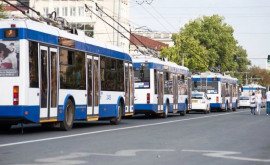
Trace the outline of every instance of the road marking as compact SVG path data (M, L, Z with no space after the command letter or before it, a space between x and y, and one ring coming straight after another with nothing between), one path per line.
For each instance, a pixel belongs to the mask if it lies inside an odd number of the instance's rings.
M12 164L15 165L45 165L49 164L66 165L74 165L85 164L89 162L80 159L83 158L91 156L101 156L120 157L135 157L137 152L173 152L176 150L168 149L138 149L136 150L122 150L118 151L113 154L101 153L93 153L77 152L71 153L67 155L58 156L47 158L36 159L34 164Z
M270 162L270 159L264 159L250 158L246 157L232 156L233 155L241 154L241 152L227 151L221 151L205 150L181 150L184 152L194 152L203 153L202 155L211 157L220 158L228 159L241 160L245 161L260 162Z
M99 131L88 132L76 134L70 135L61 136L55 137L47 138L32 140L17 142L12 143L0 144L0 148L3 147L18 145L32 143L46 141L68 138L81 136L88 135L103 133L117 131L131 129L146 127L160 125L173 123L187 121L200 119L209 118L220 116L231 115L245 112L250 110L244 110L242 111L230 113L224 113L216 115L210 115L199 117L190 118L186 119L175 120L169 121L164 122L156 123L141 125L134 126L128 127L119 128L103 130Z

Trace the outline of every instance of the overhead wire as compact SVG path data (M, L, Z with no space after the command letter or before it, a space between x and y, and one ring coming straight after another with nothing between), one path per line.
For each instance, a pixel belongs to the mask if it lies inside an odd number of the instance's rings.
M178 31L168 20L163 17L163 15L158 12L153 6L153 5L150 4L149 6L159 15L162 19L176 31Z
M127 29L121 24L105 12L99 7L97 3L95 3L98 10L104 13L104 14L115 22L122 28L132 36L139 42L144 46L149 53L154 53L152 52L151 52L147 46L139 39ZM130 39L127 40L132 41ZM120 31L118 30L117 30L118 32ZM122 32L121 35L123 35ZM136 46L137 48L137 45Z
M152 14L142 5L140 6L150 15L158 22L161 26L169 32L171 31L165 26L164 26L162 22L161 22Z

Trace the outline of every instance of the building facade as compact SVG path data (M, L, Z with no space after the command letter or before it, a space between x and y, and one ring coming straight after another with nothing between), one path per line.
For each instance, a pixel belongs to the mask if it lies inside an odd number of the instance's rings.
M162 42L151 39L147 37L136 34L132 34L130 40L130 54L136 54L137 50L138 52L137 48L138 48L142 51L146 52L146 54L150 54L156 57L159 57L159 55L162 49L162 47L166 47L166 49L169 45Z
M170 47L174 45L174 41L173 43L172 37L173 33L161 32L157 32L145 31L137 30L133 30L133 33L149 38L154 40L157 41L164 43L169 45Z
M93 37L99 40L104 41L116 46L122 47L125 52L129 52L129 40L125 38L130 38L129 32L124 29L130 31L129 18L130 20L129 7L129 0L23 0L25 4L38 11L45 17L54 12L57 15L55 16L64 18L68 21L71 26L84 31L87 36ZM6 7L10 9L14 13L19 13L13 8L7 5ZM30 11L29 15L36 17L38 16L35 13ZM10 0L17 6L21 5L14 0ZM111 18L120 23L124 28L123 28L116 23ZM89 7L90 11L85 7L85 3ZM96 3L98 4L100 10L97 10ZM112 25L115 29L111 28ZM119 30L122 34L118 33ZM93 10L94 14L91 12ZM105 15L108 14L109 16ZM107 23L103 22L106 21Z

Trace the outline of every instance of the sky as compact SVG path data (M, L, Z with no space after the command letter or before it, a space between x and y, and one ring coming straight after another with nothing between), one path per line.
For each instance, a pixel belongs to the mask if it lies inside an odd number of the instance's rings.
M145 26L152 31L165 32L179 32L180 28L186 24L191 20L205 15L210 16L214 14L217 14L225 18L224 22L232 26L234 30L234 37L243 48L247 50L248 57L252 64L263 68L267 68L267 56L270 55L270 0L130 0L130 18L131 26L134 28ZM263 58L265 59L258 59Z

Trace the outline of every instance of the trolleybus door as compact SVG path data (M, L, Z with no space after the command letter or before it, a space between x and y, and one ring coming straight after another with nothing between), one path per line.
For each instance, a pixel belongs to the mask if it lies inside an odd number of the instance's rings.
M58 83L57 72L57 49L55 48L49 48L44 46L40 46L40 88L40 117L41 119L45 119L56 118L57 116L57 112L58 92L57 87Z
M192 93L192 80L189 76L188 81L188 108L191 109L192 109L192 99L191 101Z
M164 88L164 83L163 76L163 72L157 71L157 87L158 87L157 91L157 95L158 99L157 97L158 103L158 111L163 111L163 104Z
M87 92L87 115L92 116L98 116L99 114L99 75L99 57L91 56L88 55L87 58L88 81Z
M178 84L179 86L178 81L178 77L179 76L175 75L173 77L173 110L179 111L178 110Z
M225 109L225 98L227 93L226 88L226 83L222 83L221 86L222 86L221 91L221 97L222 101L221 99L222 105L222 109Z
M129 67L129 83L130 99L130 105L129 103L130 107L130 112L133 113L134 111L134 73L133 66L130 62Z
M233 86L231 83L229 86L230 102L229 105L230 103L230 109L232 109L233 97Z
M125 63L125 113L132 113L133 111L133 93L134 95L133 88L132 71L132 64L128 63Z

